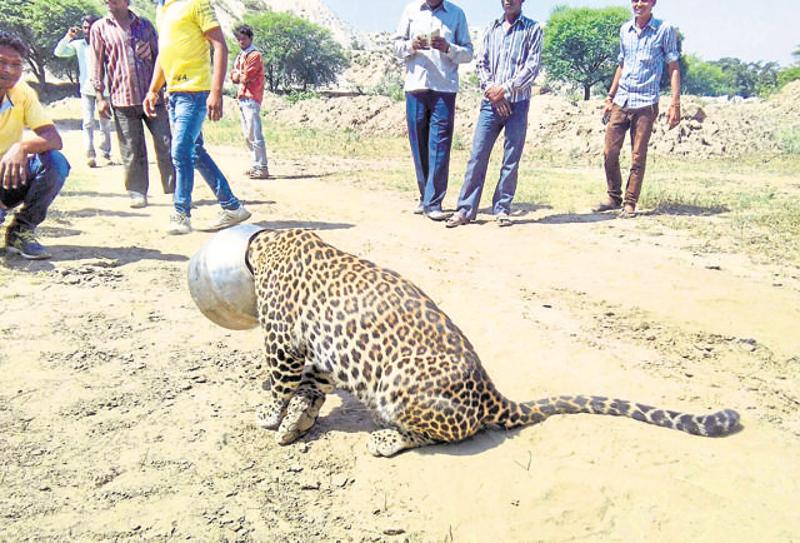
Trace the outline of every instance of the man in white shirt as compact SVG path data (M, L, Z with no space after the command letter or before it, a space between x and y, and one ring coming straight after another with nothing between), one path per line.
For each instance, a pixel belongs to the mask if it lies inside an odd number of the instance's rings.
M419 202L415 212L438 222L447 218L441 207L448 184L450 153L453 133L456 95L459 89L458 65L472 61L473 49L465 15L462 9L448 0L415 0L405 7L394 40L394 53L405 61L405 84L406 108L409 137L419 190Z
M57 45L54 52L55 56L63 58L77 57L82 111L82 127L88 166L93 168L97 166L96 155L94 144L94 130L95 124L94 117L96 106L96 94L92 81L94 54L88 54L91 27L99 17L92 15L87 15L83 17L81 30L77 27L71 27ZM99 147L107 164L111 164L111 121L100 115L99 120L102 137ZM84 35L83 39L78 39L78 34L82 31Z

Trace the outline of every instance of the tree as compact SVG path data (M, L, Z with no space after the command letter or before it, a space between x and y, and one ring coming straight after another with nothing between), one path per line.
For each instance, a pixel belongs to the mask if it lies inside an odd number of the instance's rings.
M99 11L95 2L91 0L3 0L3 8L0 12L0 27L15 33L25 41L29 48L28 64L41 85L45 85L48 66L54 62L53 51L57 43L64 35L68 27L79 25L83 15L92 13L96 15Z
M696 56L692 55L684 55L686 68L683 74L682 82L683 92L690 94L704 96L721 96L735 94L733 78L728 74L718 65L712 62L707 62Z
M800 45L798 45L792 54L795 60L795 64L800 64Z
M774 62L756 62L746 63L737 58L727 57L711 62L720 67L727 76L731 77L733 84L733 94L746 98L772 92L778 85L779 65Z
M341 45L334 40L329 30L303 19L287 13L267 11L266 13L245 16L244 22L252 27L255 33L254 44L261 51L265 69L265 75L270 91L300 89L305 91L309 88L336 82L338 76L348 64L348 60Z
M569 84L582 86L584 93L584 99L589 100L593 86L602 82L609 88L618 63L619 45L619 30L622 23L629 19L630 15L628 9L615 7L598 9L557 7L551 14L545 34L543 52L543 62L549 78Z

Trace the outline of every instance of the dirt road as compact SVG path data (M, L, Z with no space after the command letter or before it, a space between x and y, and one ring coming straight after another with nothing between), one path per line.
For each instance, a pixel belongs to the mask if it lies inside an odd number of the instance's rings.
M262 398L260 332L230 332L215 326L195 309L184 280L188 259L210 236L200 232L184 237L164 236L171 201L156 193L145 210L128 209L119 166L90 171L76 161L73 178L41 232L55 258L36 264L7 256L0 266L0 537L1 541L578 541L791 541L800 535L800 398L800 288L791 281L775 282L773 271L738 255L691 253L683 233L646 225L648 216L627 222L582 215L555 215L546 208L525 210L512 228L498 229L492 222L452 230L410 213L414 203L408 194L334 181L320 173L338 167L335 161L273 156L275 180L255 182L235 175L248 160L240 148L213 149L257 223L269 228L308 227L336 246L397 271L423 288L469 336L501 392L520 400L562 393L603 394L698 412L729 406L742 414L743 430L725 439L705 439L613 417L562 416L516 432L486 432L462 444L429 447L386 459L371 458L364 447L373 422L362 406L344 394L331 396L315 429L299 442L283 448L254 424L254 407ZM197 188L196 223L217 213L205 186ZM65 132L69 156L80 156L78 132Z

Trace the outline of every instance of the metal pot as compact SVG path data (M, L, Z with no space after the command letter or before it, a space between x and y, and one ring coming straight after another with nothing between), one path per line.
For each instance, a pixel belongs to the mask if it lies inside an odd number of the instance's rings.
M228 329L241 330L253 328L258 325L255 288L253 275L246 262L246 255L250 241L255 234L265 228L250 224L240 224L215 234L191 259L188 268L188 282L191 296L202 313L213 322Z

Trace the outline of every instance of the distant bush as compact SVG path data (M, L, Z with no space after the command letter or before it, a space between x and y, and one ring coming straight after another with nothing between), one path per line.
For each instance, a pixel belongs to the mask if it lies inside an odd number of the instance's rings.
M800 155L800 127L795 127L793 128L788 128L780 131L778 135L779 144L783 153L794 155Z
M383 75L383 76L374 89L374 93L379 95L386 96L396 101L403 101L405 98L403 78L397 72L390 72Z
M291 91L287 93L286 97L287 101L291 104L295 104L302 101L307 100L319 98L320 94L315 91L311 90L305 91Z

